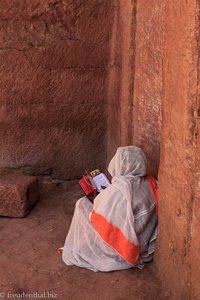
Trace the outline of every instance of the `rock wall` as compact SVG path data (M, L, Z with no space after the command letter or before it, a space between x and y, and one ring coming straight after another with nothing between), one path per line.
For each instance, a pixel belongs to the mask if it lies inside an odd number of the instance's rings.
M136 5L135 1L127 0L125 6L123 0L115 1L116 5L116 9L115 20L113 28L112 37L111 59L115 62L113 67L110 71L108 79L108 108L107 129L108 127L107 136L107 148L108 162L115 152L118 146L132 144L132 132L133 122L132 118L133 96L134 70L135 33L136 27Z
M161 105L162 83L162 54L164 34L165 2L160 3L160 0L146 1L145 0L133 1L129 0L124 6L124 1L118 1L116 24L116 29L113 33L113 38L115 46L114 50L112 51L115 62L115 68L111 69L110 84L110 92L108 98L110 102L110 110L108 126L108 158L112 156L117 146L133 144L143 148L147 156L149 163L149 172L157 177L159 162L159 158L161 122Z
M136 144L144 149L150 164L149 172L156 176L158 170L161 150L161 162L159 172L159 232L155 259L164 291L163 297L169 299L200 299L199 277L200 278L199 263L200 241L198 231L200 224L200 190L199 179L200 161L199 157L200 149L200 123L199 80L199 11L198 2L194 0L190 1L147 1L140 0L136 1L127 1L125 6L123 1L118 1L117 14L112 38L114 45L111 53L115 59L115 67L111 71L109 87L111 101L108 126L109 142L109 155L113 154L118 145Z
M147 157L149 165L149 173L155 176L157 176L159 166L160 150L160 141L161 123L162 119L161 115L162 91L162 55L164 36L165 12L165 1L155 0L150 1L140 0L137 3L136 14L137 18L136 29L135 54L135 75L133 109L133 125L132 140L134 144L143 148Z
M115 1L116 8L116 12L114 17L112 34L111 39L112 40L110 52L110 60L113 61L113 68L109 69L107 81L107 96L108 100L107 113L107 165L116 151L117 147L120 145L121 135L121 129L120 131L121 123L121 112L120 103L121 81L121 74L122 64L121 60L122 52L122 42L123 32L120 23L121 25L120 1ZM130 5L130 1L126 2ZM123 6L126 8L126 5Z
M0 112L0 173L21 169L22 173L47 175L51 174L53 178L66 179L79 177L86 168L104 167L106 155L105 146L106 125L107 81L108 73L113 63L110 59L111 37L115 7L111 1L55 0L12 0L0 0L0 7Z
M123 0L115 1L81 0L71 1L59 0L15 1L2 0L0 4L0 73L2 79L0 85L1 90L0 101L0 133L2 137L0 148L0 173L18 170L23 173L34 175L50 175L54 178L67 179L81 176L83 169L97 167L104 168L106 159L106 148L108 161L120 145L135 144L144 148L150 164L150 173L157 174L159 158L159 135L161 123L160 109L161 105L161 46L163 38L163 31L164 5L159 5L158 0L154 0L151 5L142 0L138 1L127 0L125 6Z
M186 1L176 0L178 1L167 1L166 14L166 30L165 49L163 58L164 66L163 79L164 77L163 100L163 120L161 142L161 163L159 173L159 227L156 258L156 262L165 292L169 299L200 299L200 289L199 285L200 273L199 264L200 266L200 237L199 233L200 223L200 187L199 183L200 173L200 120L199 81L199 51L200 47L199 40L199 4L196 0Z

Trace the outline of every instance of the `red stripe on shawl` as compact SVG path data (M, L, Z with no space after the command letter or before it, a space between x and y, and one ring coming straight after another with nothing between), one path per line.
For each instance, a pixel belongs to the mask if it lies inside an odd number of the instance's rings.
M104 241L118 252L127 262L131 264L135 264L138 260L140 252L140 246L132 243L127 239L120 229L115 226L107 221L103 216L97 213L93 210L91 217L91 221L93 225L101 237Z
M149 176L148 177L148 181L149 179L150 186L152 190L155 203L156 208L156 212L158 215L158 190L157 186L153 177Z

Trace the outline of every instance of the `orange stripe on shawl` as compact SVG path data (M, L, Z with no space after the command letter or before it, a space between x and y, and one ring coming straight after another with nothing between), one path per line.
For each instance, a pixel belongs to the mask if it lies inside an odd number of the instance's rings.
M127 239L120 229L115 226L107 221L103 216L97 213L93 210L91 217L91 221L93 225L101 237L104 241L118 252L127 262L131 264L135 264L138 260L140 252L140 246L132 243Z

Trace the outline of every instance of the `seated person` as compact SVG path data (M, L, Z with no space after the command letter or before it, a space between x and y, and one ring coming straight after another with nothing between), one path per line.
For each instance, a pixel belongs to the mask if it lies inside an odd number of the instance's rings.
M63 260L67 265L75 265L95 271L101 271L106 272L116 270L128 269L134 266L141 268L148 262L152 260L155 247L155 242L157 234L157 224L158 220L157 213L157 185L155 180L151 177L146 175L147 162L144 153L140 148L133 146L119 147L116 153L109 165L108 170L112 177L112 183L95 198L93 205L86 196L77 201L71 225L68 233L66 239L62 254Z

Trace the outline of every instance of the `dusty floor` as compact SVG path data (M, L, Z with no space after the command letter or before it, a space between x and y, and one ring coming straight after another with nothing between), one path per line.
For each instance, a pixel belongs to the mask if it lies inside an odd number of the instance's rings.
M38 293L49 292L53 293L48 297L55 296L60 300L77 299L119 299L146 299L151 300L158 299L162 299L160 284L158 280L155 276L156 272L154 265L150 264L142 271L135 269L123 271L107 273L94 273L90 271L76 267L68 267L62 262L61 255L57 253L56 249L63 245L71 220L76 200L83 194L76 182L72 182L66 185L58 187L44 194L28 216L23 219L0 218L1 249L0 268L0 297L3 296L8 299L15 299L6 292L19 294L24 292L29 293L39 292Z

